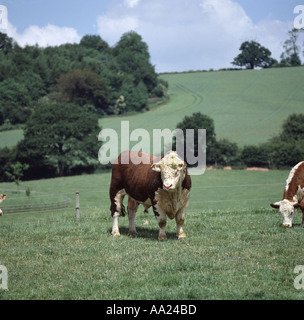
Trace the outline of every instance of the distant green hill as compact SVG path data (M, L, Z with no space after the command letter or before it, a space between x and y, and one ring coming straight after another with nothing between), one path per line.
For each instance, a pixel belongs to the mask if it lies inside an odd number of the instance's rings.
M242 146L246 144L257 144L266 141L279 132L283 121L292 113L304 113L304 92L303 88L304 78L304 67L289 68L235 71L167 75L163 76L170 84L171 101L167 108L177 109L174 118L180 118L187 114L199 111L212 117L215 122L215 128L218 138L226 137Z
M150 112L140 114L129 117L112 118L102 119L101 124L103 128L113 128L119 130L121 120L130 120L130 128L144 128L150 131L154 128L165 128L174 129L184 116L199 111L210 116L214 119L217 138L227 138L241 146L248 144L259 144L278 134L282 123L290 113L304 113L304 92L303 88L304 78L304 67L285 68L257 70L204 72L161 75L169 82L170 102L166 105Z
M227 71L205 72L174 74L165 74L161 77L169 82L170 100L168 104L148 112L128 116L103 118L99 121L103 128L114 128L119 134L121 120L130 120L130 129L143 128L150 132L154 129L168 128L173 130L183 117L198 111L208 115L214 119L217 138L227 138L232 141L237 142L240 147L249 144L258 144L266 141L279 133L282 123L290 113L304 113L304 92L303 88L304 78L304 68L299 66L294 68L283 68L259 70ZM0 133L0 147L7 145L7 140L12 142L8 144L12 145L22 138L22 131L14 132L14 140L8 140L9 131Z
M12 130L1 132L0 133L0 148L9 147L15 146L19 141L23 139L23 130L21 129L15 129L17 130Z

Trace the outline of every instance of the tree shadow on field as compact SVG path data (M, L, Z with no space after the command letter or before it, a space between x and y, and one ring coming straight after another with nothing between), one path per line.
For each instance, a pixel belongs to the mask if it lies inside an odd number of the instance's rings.
M138 234L134 234L130 233L128 228L126 227L120 227L119 230L121 235L129 236L131 238L139 238L154 241L159 241L158 239L159 231L157 228L155 229L150 228L136 227L137 233ZM173 240L171 239L177 240L176 233L174 232L166 232L167 238L167 240ZM111 233L112 229L109 229L109 233Z

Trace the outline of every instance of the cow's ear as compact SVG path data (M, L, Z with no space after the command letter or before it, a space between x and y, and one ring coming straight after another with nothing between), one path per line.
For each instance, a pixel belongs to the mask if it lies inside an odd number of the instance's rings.
M277 203L271 203L270 205L272 208L279 209L280 205L280 202L275 202Z
M161 172L160 165L159 163L155 163L151 165L152 170L157 172Z
M296 203L293 205L295 209L301 208L301 204L300 203Z

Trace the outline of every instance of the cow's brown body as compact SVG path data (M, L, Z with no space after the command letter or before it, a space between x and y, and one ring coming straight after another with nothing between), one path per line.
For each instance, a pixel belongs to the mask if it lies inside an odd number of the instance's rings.
M128 214L130 222L130 232L136 232L134 221L136 212L139 204L143 204L146 210L152 206L153 210L161 228L164 228L166 224L164 214L173 220L174 216L178 221L179 216L184 216L184 211L188 203L189 193L191 186L191 179L187 171L185 164L181 178L180 184L177 184L176 188L170 190L164 189L161 172L157 172L152 169L152 164L162 160L156 157L136 151L136 155L144 159L144 163L134 164L131 158L132 152L126 151L120 155L115 164L112 165L112 176L110 189L111 209L112 218L117 220L117 224L113 221L113 227L112 234L119 235L118 227L118 217L124 214L124 208L122 202L125 195L129 195L128 206ZM180 169L176 171L180 173Z

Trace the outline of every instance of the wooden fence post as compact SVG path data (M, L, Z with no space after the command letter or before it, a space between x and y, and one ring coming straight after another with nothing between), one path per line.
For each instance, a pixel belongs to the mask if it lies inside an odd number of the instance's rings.
M79 219L80 219L80 211L79 196L79 191L76 191L76 218Z

